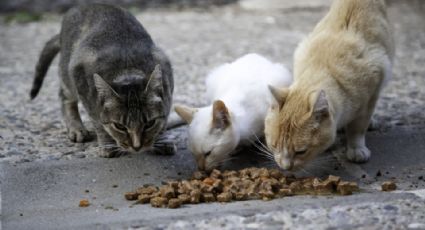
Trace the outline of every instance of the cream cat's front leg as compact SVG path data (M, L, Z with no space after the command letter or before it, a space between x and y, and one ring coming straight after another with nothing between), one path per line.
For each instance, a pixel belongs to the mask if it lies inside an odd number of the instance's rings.
M371 121L373 113L379 94L379 89L370 100L364 107L363 111L352 121L346 126L347 147L346 156L350 161L358 163L362 163L368 161L371 155L370 150L366 146L365 140L365 136Z
M365 162L369 159L371 154L370 150L366 147L365 140L365 136L369 123L369 119L365 116L360 116L346 126L347 145L346 156L350 161L360 163Z

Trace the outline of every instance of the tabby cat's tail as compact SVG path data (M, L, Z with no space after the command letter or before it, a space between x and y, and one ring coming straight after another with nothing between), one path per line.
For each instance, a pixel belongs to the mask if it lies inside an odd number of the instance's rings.
M35 75L31 91L30 90L30 95L31 99L34 99L37 95L42 85L44 78L51 63L54 58L60 50L59 34L51 38L45 45L40 55L38 62L36 66Z

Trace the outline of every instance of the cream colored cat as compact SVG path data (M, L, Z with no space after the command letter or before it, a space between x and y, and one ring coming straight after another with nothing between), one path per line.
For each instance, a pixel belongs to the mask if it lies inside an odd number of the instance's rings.
M368 160L371 154L365 143L365 135L380 91L384 81L390 78L391 74L392 59L394 54L393 40L388 23L386 13L386 8L384 0L334 0L329 12L317 25L309 36L299 44L294 56L294 83L288 88L279 88L271 86L270 89L275 98L277 103L271 107L265 121L265 132L267 144L279 166L287 170L296 170L324 151L333 144L338 128L345 128L347 139L347 146L346 157L352 162L364 162Z

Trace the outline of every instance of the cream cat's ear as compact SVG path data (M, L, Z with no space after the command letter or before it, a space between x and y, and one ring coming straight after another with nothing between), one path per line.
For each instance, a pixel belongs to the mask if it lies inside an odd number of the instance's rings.
M323 120L325 118L329 116L329 106L326 94L322 89L320 92L319 92L314 104L312 114L317 121L319 122Z
M219 100L215 100L213 104L213 109L212 128L224 130L225 129L231 125L231 121L229 112L223 101Z
M280 108L284 106L283 105L289 93L289 89L287 88L277 88L273 86L269 85L268 86L268 87L271 93L275 99L278 104Z
M189 124L192 122L194 114L199 110L197 108L193 108L182 105L175 105L174 108L175 112L187 123Z
M94 81L96 89L100 98L109 98L112 96L118 96L118 95L112 88L101 76L96 73L93 76Z

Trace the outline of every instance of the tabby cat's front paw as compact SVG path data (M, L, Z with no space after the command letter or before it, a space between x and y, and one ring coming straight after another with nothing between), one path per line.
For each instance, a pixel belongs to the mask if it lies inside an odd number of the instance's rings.
M350 162L351 161L357 163L363 163L368 161L371 155L371 153L369 149L365 146L361 147L348 147L347 149L346 156Z
M91 140L91 136L89 132L84 128L70 128L68 131L68 137L72 142L83 143L81 142L86 142L90 140Z

